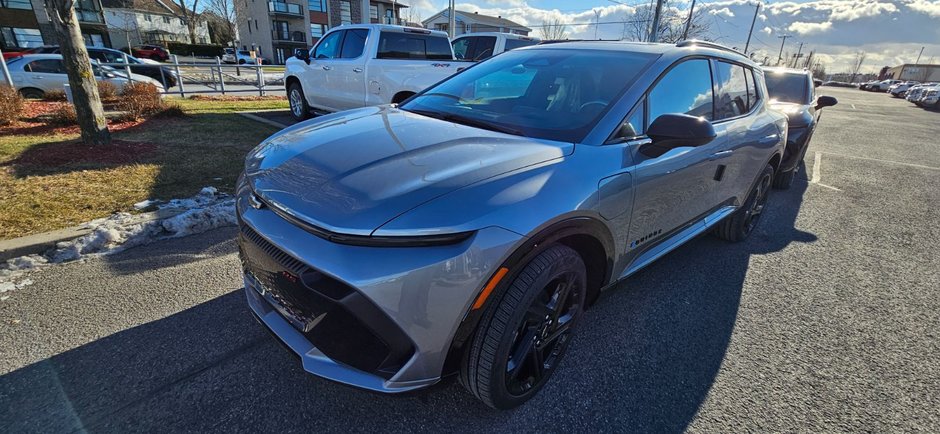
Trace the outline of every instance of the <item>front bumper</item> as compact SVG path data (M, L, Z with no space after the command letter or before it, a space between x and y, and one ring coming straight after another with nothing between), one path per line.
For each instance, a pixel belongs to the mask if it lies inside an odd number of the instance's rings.
M290 264L289 271L306 267L343 287L345 292L325 291L313 284L311 307L298 313L277 302L282 294L263 285L278 285L279 278L255 278L246 260L245 286L248 303L254 313L288 348L299 356L306 371L321 377L361 388L388 393L404 392L428 386L439 381L450 346L457 329L485 282L523 237L510 231L494 227L482 229L466 240L452 245L421 247L375 247L338 244L313 235L288 222L268 208L255 209L248 205L247 193L240 193L237 200L237 210L242 231L239 240L244 259L255 260L264 255L243 245L251 241L244 234L258 235L271 253L261 260L275 259ZM288 271L281 284L291 286L291 282L307 282L300 272Z

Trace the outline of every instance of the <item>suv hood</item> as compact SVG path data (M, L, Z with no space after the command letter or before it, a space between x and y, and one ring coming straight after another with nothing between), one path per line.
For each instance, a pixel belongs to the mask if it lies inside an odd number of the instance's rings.
M290 127L269 138L251 153L246 160L246 178L254 192L265 202L298 219L323 229L343 234L368 235L390 220L434 198L465 186L514 170L560 158L573 152L574 144L520 137L457 124L410 113L393 107L371 107L331 115Z

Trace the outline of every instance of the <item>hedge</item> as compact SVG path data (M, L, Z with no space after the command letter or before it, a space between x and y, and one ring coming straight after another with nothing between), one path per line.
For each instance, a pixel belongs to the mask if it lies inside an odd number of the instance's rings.
M166 48L173 54L185 56L193 55L203 57L210 57L221 56L223 53L223 47L220 45L198 44L191 44L176 42L168 42Z

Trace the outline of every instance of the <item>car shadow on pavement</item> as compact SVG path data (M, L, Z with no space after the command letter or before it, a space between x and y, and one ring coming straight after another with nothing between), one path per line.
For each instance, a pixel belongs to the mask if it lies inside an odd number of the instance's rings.
M732 245L707 235L687 244L604 294L587 313L565 360L545 389L529 403L513 411L497 412L484 407L452 380L424 392L405 396L387 396L351 389L303 373L297 358L280 347L252 317L239 289L164 318L124 330L0 376L0 432L129 431L405 431L558 431L617 430L675 432L685 431L703 403L721 367L733 333L750 264L754 257L778 251L795 242L814 242L816 237L793 227L808 183L800 178L789 191L774 193L763 222L748 241ZM116 266L138 271L139 264L115 258Z

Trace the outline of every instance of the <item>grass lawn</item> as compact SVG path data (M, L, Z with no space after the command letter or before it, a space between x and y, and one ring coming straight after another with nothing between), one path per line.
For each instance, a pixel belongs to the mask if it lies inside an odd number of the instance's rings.
M182 106L185 117L151 119L138 123L112 125L114 144L104 147L89 147L79 143L77 127L52 128L28 118L18 124L0 128L0 239L7 239L66 227L109 215L116 211L132 211L134 203L147 199L166 199L192 196L205 186L214 186L223 191L231 191L242 167L245 154L262 140L277 130L273 127L236 115L235 111L287 108L286 100L200 100L166 98Z

